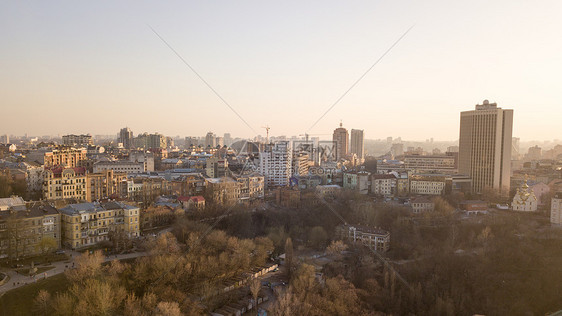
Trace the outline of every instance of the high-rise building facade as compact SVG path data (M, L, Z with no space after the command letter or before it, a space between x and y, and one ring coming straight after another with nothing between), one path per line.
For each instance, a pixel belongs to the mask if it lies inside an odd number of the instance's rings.
M496 103L491 103L486 99L482 104L476 105L475 110L461 112L460 119L459 160L459 173L469 175L472 179L472 192L481 194L485 188L491 188L499 191L503 194L509 194L510 184L512 143L513 110L499 108Z
M282 141L271 145L264 151L259 153L259 171L265 178L266 185L268 188L282 186L288 186L292 170L291 166L292 160L292 149L289 141Z
M362 130L352 129L351 131L350 152L352 154L356 154L359 160L362 162L364 157L364 131Z
M132 130L127 127L120 129L120 133L119 142L122 143L123 147L127 149L132 149L134 146L133 138L133 134Z
M342 123L340 123L340 127L335 129L333 133L333 141L335 142L336 150L336 160L339 160L344 157L347 156L348 152L349 140L349 135L348 130L342 127Z

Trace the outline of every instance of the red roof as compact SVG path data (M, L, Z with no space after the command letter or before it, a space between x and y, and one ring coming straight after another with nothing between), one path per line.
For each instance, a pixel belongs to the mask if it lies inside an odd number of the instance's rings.
M193 196L189 199L195 202L204 202L205 200L203 196Z

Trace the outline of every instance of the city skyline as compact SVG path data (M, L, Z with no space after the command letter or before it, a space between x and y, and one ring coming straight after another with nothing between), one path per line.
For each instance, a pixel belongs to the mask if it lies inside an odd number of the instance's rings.
M408 3L377 4L356 2L349 4L323 3L321 11L316 5L291 3L279 5L250 2L239 4L204 4L182 3L162 5L156 8L141 3L56 5L37 2L7 4L0 14L5 47L0 54L4 63L0 82L3 93L4 114L12 118L1 127L0 134L103 134L128 126L134 131L157 131L166 135L205 135L209 124L199 117L212 113L216 134L228 132L245 138L266 134L259 126L270 125L272 135L298 135L304 133L320 116L406 29L415 24L411 32L326 115L310 133L330 132L341 119L350 127L365 130L370 140L394 135L413 140L437 139L458 140L458 112L486 99L515 111L514 135L524 141L550 139L560 117L553 114L561 106L556 94L556 74L562 70L562 62L554 55L562 46L561 40L555 35L560 23L554 13L561 4L554 1L538 5L512 1L456 3L434 1L426 4ZM232 106L252 126L253 132L205 86L152 32L147 24L153 26ZM75 112L88 112L88 120L77 119ZM271 109L284 109L272 116ZM46 119L52 124L38 124Z

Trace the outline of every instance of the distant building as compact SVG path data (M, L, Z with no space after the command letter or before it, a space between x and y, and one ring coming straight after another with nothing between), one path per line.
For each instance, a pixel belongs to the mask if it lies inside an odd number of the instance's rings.
M206 187L205 192L208 198L214 203L218 205L228 205L232 204L237 203L240 195L240 187L237 181L229 177L224 177L220 178L209 178L205 179L206 183Z
M397 180L395 174L372 174L371 177L371 193L376 195L387 196L393 196L396 192Z
M142 162L136 162L120 160L118 161L101 161L94 163L93 168L93 173L99 173L107 170L111 170L115 172L120 172L128 174L135 174L139 173L146 172L145 168L145 164Z
M208 132L205 138L205 148L215 148L217 144L216 141L216 135L212 132Z
M292 149L288 141L280 141L268 146L264 151L259 153L259 173L265 176L266 187L269 188L289 185L289 180L291 175L292 167L291 163L292 161Z
M227 158L223 157L223 158L216 156L214 156L206 159L206 173L208 177L215 178L223 177L227 175L228 167L228 162Z
M405 156L404 161L404 165L405 169L411 170L415 170L418 172L436 172L457 173L458 169L457 158L458 160L458 155L455 153L448 153L444 155L409 155Z
M418 174L410 176L410 194L429 195L442 195L445 191L446 183L446 179L443 175L421 174Z
M315 193L320 196L323 197L328 197L333 198L337 197L340 193L342 189L342 187L341 186L332 184L333 185L317 185L315 188Z
M71 135L66 135L62 136L62 141L63 145L68 146L86 146L91 145L93 144L92 137L91 135L79 135L69 134Z
M343 173L343 188L345 189L357 191L362 194L368 194L370 191L370 185L371 187L370 179L371 173L364 171L349 171Z
M435 205L432 199L431 199L427 197L423 196L421 197L414 197L410 200L410 204L412 208L412 210L414 214L418 214L426 212L433 212L435 209Z
M472 189L474 193L482 193L485 188L493 188L505 195L509 193L510 187L512 141L513 115L513 110L497 108L497 104L484 100L483 105L476 105L475 110L461 112L460 125L459 156L459 173L469 175L472 179Z
M561 225L562 223L562 192L557 192L554 196L551 201L551 212L550 221L552 224Z
M342 123L340 123L340 127L335 129L333 133L333 140L335 143L336 150L336 154L335 156L337 161L347 156L349 152L349 135L348 130L342 127Z
M144 133L139 135L134 139L135 147L139 148L148 149L163 149L167 148L167 138L163 135L156 133L152 134Z
M131 129L127 127L120 129L119 140L119 142L122 143L123 147L127 149L131 149L135 147L134 144L134 140L133 133Z
M351 131L350 150L349 150L351 154L356 154L361 163L363 162L364 158L364 131L362 130L352 129Z
M342 225L336 226L336 236L341 239L348 241L352 243L360 243L374 251L381 252L387 252L390 248L390 232L381 229L364 227L360 226Z
M129 161L134 162L138 162L143 163L143 167L145 172L153 172L155 169L155 157L154 153L149 152L137 151L132 151L129 155Z
M528 149L528 153L526 157L527 160L540 160L542 156L542 148L537 145L533 146L535 147L531 147Z
M63 167L72 168L80 166L80 162L87 159L87 148L60 147L52 148L47 151L43 152L43 161L38 162L44 164L45 168L54 167Z

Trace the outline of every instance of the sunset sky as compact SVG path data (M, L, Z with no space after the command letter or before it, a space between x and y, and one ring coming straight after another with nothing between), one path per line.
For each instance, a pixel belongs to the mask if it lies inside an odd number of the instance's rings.
M372 139L390 136L413 140L454 140L458 138L460 111L472 109L486 98L502 107L514 109L514 135L524 140L541 140L559 138L562 118L561 78L562 70L562 1L429 1L181 1L163 3L155 1L5 1L0 6L0 89L1 115L0 134L52 135L73 133L114 134L127 125L135 133L158 132L171 136L202 136L209 131L247 137L265 133L261 126L270 125L272 135L296 135L304 133L410 26L416 25L378 65L311 130L309 134L330 134L342 119L344 127L364 129L367 138ZM150 30L150 24L254 129L248 127Z

